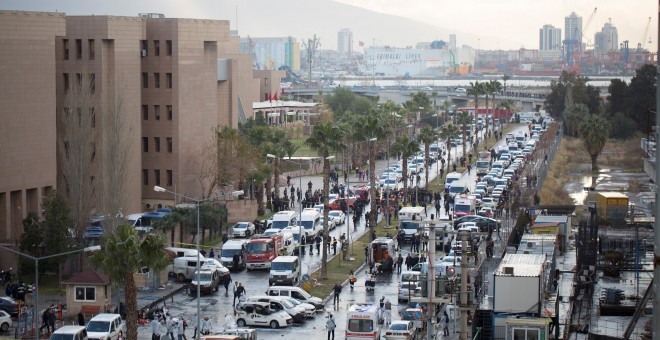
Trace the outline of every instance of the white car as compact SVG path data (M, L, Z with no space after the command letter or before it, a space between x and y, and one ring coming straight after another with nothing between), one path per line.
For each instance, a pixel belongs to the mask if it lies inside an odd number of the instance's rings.
M407 321L393 321L390 326L385 332L384 338L387 340L406 340L417 339L418 334L418 330L413 321Z
M345 215L342 211L338 210L332 210L328 212L328 218L334 220L334 221L336 225L340 225L345 223Z
M284 230L282 229L270 228L272 229L268 229L263 232L262 235L265 236L269 237L274 236L282 232Z
M237 310L236 319L236 323L238 327L243 328L246 326L261 326L270 327L274 329L290 326L293 322L293 318L285 311L274 311L270 309L268 303L260 302L255 302L253 303L245 303Z
M336 227L336 223L334 219L329 215L328 224L328 230L334 230ZM320 218L320 225L323 226L324 224L324 220L322 215Z
M255 234L256 229L254 224L250 222L237 222L233 227L233 236L236 237L248 237Z
M12 326L13 322L10 315L5 311L4 310L0 310L0 330L3 334L4 333L8 332L10 327Z
M230 273L229 269L225 267L222 263L215 259L205 259L200 263L200 267L208 268L212 268L218 270L221 275L222 276L227 275Z

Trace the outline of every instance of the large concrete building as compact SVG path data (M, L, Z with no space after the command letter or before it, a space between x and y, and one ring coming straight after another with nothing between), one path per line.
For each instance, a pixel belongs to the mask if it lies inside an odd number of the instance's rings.
M97 16L70 16L60 13L0 11L0 62L3 72L0 82L0 115L2 122L0 133L0 154L4 159L0 168L0 242L15 243L22 233L21 220L31 211L39 212L42 198L53 189L65 190L62 172L62 157L58 157L58 145L68 140L63 124L59 119L68 108L67 94L70 88L87 75L93 85L93 103L78 112L89 112L94 121L89 138L94 150L91 180L106 184L113 170L101 162L111 158L106 111L120 98L123 108L118 115L124 127L120 132L127 142L129 159L125 162L125 198L119 208L125 215L175 203L174 194L153 192L154 184L190 197L203 197L205 193L200 172L201 152L217 127L228 126L234 128L252 114L252 103L259 101L260 77L271 79L273 91L279 91L279 73L254 75L251 55L240 52L240 38L230 33L228 20L172 19L152 14L135 17ZM97 185L89 213L107 211L107 187Z
M56 150L57 140L55 127L56 123L55 111L56 103L56 36L65 35L65 15L58 13L0 11L0 68L2 72L0 79L0 153L2 160L0 164L0 242L7 243L18 240L22 232L22 220L31 211L40 212L40 201L57 185L57 171ZM0 265L4 268L7 264L0 260ZM6 259L10 257L3 254L0 258Z
M539 31L539 51L557 50L561 50L562 45L561 44L562 37L561 36L561 29L555 27L551 25L544 25Z
M249 54L253 57L255 65L255 69L260 70L277 70L284 65L294 71L300 70L300 44L292 37L260 38L248 37L240 39L240 52Z
M350 58L353 53L353 34L351 30L347 28L345 28L338 31L338 46L337 51L341 54L346 56Z
M594 41L595 45L595 48L598 53L603 53L618 50L619 47L618 42L618 33L617 28L610 22L605 23L600 32L595 33L595 37Z

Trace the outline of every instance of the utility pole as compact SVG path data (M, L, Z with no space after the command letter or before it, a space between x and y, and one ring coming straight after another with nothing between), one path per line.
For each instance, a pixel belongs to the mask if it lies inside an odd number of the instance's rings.
M303 47L306 51L307 55L308 67L308 81L307 88L309 88L312 81L312 70L313 60L315 56L316 51L320 46L320 38L317 38L315 33L313 38L306 41L308 42L303 42Z
M657 45L656 62L656 122L655 137L656 143L660 139L660 135L657 127L660 120L660 39L658 39ZM660 216L660 205L656 204L655 206L656 212L655 214L656 218L654 228L654 236L656 241L654 246L654 278L660 278L660 245L657 241L660 240L660 224L658 223L657 216ZM656 335L660 334L660 320L655 313L660 313L660 280L654 280L653 283L654 287L653 288L655 298L653 300L654 313L653 322L653 330L652 334ZM656 164L655 179L655 183L660 183L660 172L657 168L657 162L660 158L660 148L656 147L656 153L655 158ZM658 2L658 18L660 19L660 0ZM656 189L656 202L658 202L658 189ZM660 35L660 21L658 23L658 32Z

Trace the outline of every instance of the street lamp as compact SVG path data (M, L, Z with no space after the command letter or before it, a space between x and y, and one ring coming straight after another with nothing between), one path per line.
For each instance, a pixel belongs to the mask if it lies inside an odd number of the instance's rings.
M101 245L92 246L56 254L39 257L34 256L24 253L15 250L4 246L0 245L0 249L3 249L21 256L31 259L35 261L35 285L34 289L36 289L33 308L34 310L33 314L33 318L35 330L35 339L39 339L38 323L39 307L39 269L38 264L40 260L41 260L83 252L88 252L97 251L101 249Z
M216 198L216 197L205 199L196 199L171 191L159 186L154 186L153 190L156 192L170 193L195 202L197 211L196 232L196 243L197 256L196 267L197 283L197 323L196 323L198 330L196 339L199 340L201 331L201 305L200 307L201 294L199 281L200 277L200 241L200 203L211 200Z
M370 185L369 189L370 193L370 200L374 200L374 194L375 180L372 183L372 179L376 179L374 175L371 170L371 142L374 142L378 140L375 136L374 138L372 138L368 139L369 159L369 181ZM375 213L372 210L371 214ZM377 218L376 216L376 220L377 222Z

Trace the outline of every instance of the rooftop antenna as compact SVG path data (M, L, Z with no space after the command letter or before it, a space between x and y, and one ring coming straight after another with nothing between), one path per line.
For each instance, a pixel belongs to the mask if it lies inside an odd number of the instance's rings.
M312 69L313 61L315 54L317 50L320 46L320 38L317 38L315 33L312 39L307 39L307 42L303 42L303 48L306 50L308 62L308 81L307 88L309 88L312 81Z

